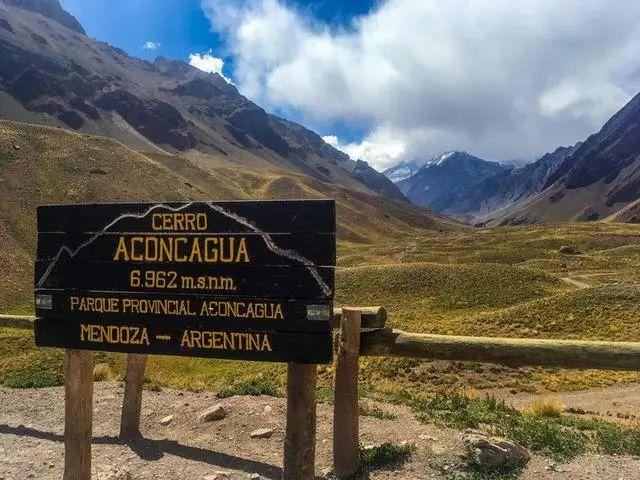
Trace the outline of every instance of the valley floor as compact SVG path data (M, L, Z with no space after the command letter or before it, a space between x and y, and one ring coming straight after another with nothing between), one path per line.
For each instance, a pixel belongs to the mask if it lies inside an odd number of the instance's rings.
M245 479L253 473L264 479L280 479L285 407L284 398L235 396L219 400L211 393L195 393L167 389L143 392L142 430L146 438L128 443L118 441L117 432L123 388L121 383L101 382L95 384L94 407L93 478L97 480L172 479L201 479L216 478ZM51 480L61 478L63 470L63 387L36 389L0 389L0 403L3 407L0 417L0 478L4 480L38 479ZM370 479L434 479L451 480L459 477L447 473L459 460L464 432L420 421L405 407L378 403L378 408L398 417L388 420L361 416L361 439L364 446L389 441L399 443L404 441L415 444L417 449L409 461L401 466L371 472ZM640 474L640 459L621 455L615 456L586 453L565 464L559 464L537 454L518 478L522 480L559 479L583 480L637 479ZM331 405L321 403L318 408L317 469L320 478L326 478L331 466ZM636 412L640 395L640 385L631 385L598 391L612 407L618 402L619 411ZM225 419L209 423L197 422L198 414L215 403L222 403L229 413ZM574 407L591 406L591 399L583 393L565 396ZM250 431L264 427L273 428L275 432L269 439L249 439ZM174 415L173 422L163 427L159 420L168 415ZM532 397L517 396L517 403L527 403ZM610 408L601 403L602 410Z

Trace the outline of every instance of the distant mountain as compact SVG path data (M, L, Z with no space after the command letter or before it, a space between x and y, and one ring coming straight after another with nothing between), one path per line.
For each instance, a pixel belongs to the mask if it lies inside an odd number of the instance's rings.
M601 130L573 148L545 180L539 192L498 212L489 220L489 224L512 224L563 221L587 221L607 218L623 221L640 221L640 211L638 204L640 197L640 93L610 119Z
M452 201L448 213L458 215L466 215L469 220L478 222L483 220L494 212L526 199L542 190L545 186L548 179L565 159L576 151L580 143L572 147L560 147L553 152L546 154L536 161L520 168L508 168L480 182L468 191L458 193Z
M122 50L88 37L79 22L61 7L58 0L0 0L0 118L60 127L87 133L111 137L139 151L162 153L178 153L207 167L234 166L281 170L301 174L363 192L374 192L397 200L406 201L405 197L391 181L364 162L358 162L324 142L320 136L302 126L270 114L243 96L219 75L205 73L183 62L159 57L153 63L129 56Z
M415 161L402 161L394 166L387 169L383 172L386 177L390 179L393 183L397 183L410 177L416 173L420 168L423 165Z
M477 184L502 172L509 171L510 167L506 167L496 162L492 162L481 159L463 151L454 151L441 154L429 160L411 176L400 181L398 185L403 193L414 203L442 212L459 213L458 202L470 195Z

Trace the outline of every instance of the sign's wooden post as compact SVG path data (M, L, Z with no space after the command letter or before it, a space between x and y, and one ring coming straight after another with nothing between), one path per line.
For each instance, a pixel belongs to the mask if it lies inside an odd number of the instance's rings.
M284 457L283 480L309 480L315 477L316 414L316 398L315 394L317 379L317 366L293 363L289 363L287 379L287 407L286 428L284 446Z
M359 358L361 318L361 311L343 307L338 350L336 357L333 439L334 472L339 478L353 476L359 470L359 421L358 388Z
M121 417L120 434L120 438L132 438L141 436L139 425L141 412L142 398L142 391L147 355L143 354L130 354L127 355L127 364L125 378L125 386Z
M90 480L91 474L92 407L93 399L93 361L91 352L71 349L66 349L65 354L65 429L64 433L65 455L65 466L63 480Z

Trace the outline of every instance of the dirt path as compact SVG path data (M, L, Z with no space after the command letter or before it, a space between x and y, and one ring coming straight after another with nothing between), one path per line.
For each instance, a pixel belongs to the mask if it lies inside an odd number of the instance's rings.
M143 400L142 427L145 439L123 444L117 437L122 390L121 384L103 382L95 384L94 415L93 480L208 480L221 472L229 479L246 479L254 473L265 479L279 479L281 475L282 444L284 427L285 399L270 397L235 397L219 400L210 394L165 390L158 392L145 391ZM0 480L60 480L63 468L63 388L24 390L0 389ZM397 416L393 421L361 416L361 441L365 445L387 441L416 443L417 451L409 462L399 469L373 472L370 479L382 479L451 480L451 476L441 473L441 467L457 461L462 449L462 432L419 422L405 407L379 404L380 408ZM640 477L640 459L587 454L553 472L547 459L535 455L520 480L608 480L613 479L636 480ZM318 412L317 470L320 480L331 467L331 428L332 408L328 405L319 405ZM228 411L227 417L219 422L201 423L196 419L201 411L220 401ZM276 432L270 439L251 439L248 432L261 427L272 427ZM170 414L175 416L168 426L161 426L159 420ZM628 389L628 399L634 397L634 390Z
M602 273L580 274L576 274L568 276L562 277L559 279L565 282L580 289L590 288L592 285L584 282L578 279L590 278L602 276L608 276L615 275L615 272L600 272Z

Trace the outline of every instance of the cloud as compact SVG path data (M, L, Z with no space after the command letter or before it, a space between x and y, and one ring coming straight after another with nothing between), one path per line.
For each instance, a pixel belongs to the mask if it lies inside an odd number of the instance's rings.
M224 62L223 59L212 56L210 51L203 54L195 53L189 54L189 64L194 67L208 73L216 73L223 77L227 82L231 83L229 79L223 75Z
M400 158L404 155L406 148L405 144L392 136L391 132L384 129L377 129L361 142L355 142L344 144L341 143L336 135L328 135L322 137L325 142L342 151L348 155L354 160L358 159L367 161L370 164L381 170L388 168L399 162Z
M323 124L334 121L374 127L359 145L341 146L378 159L371 162L379 169L404 146L397 159L426 158L440 151L462 149L490 159L530 158L584 138L597 129L637 91L640 67L640 2L619 2L613 9L609 0L536 0L387 0L343 28L332 27L278 0L203 0L203 8L214 30L221 34L234 61L234 78L242 92L267 108L295 109L312 123Z
M161 47L161 43L152 41L146 41L142 48L145 50L155 50Z

